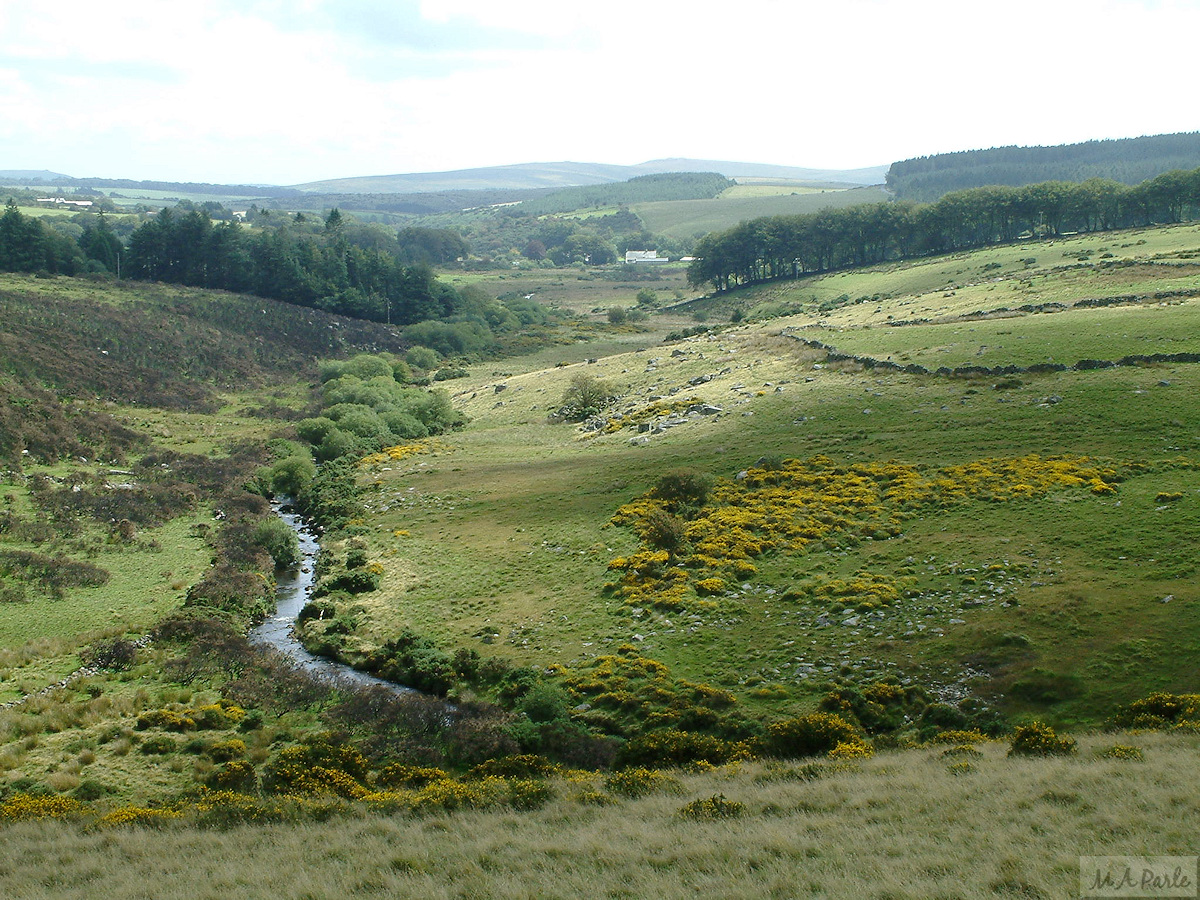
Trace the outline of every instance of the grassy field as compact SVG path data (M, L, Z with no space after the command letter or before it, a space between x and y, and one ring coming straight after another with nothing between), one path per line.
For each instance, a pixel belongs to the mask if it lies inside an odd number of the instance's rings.
M1003 743L886 753L854 764L741 764L705 773L671 773L644 796L631 798L606 790L597 776L577 775L551 782L553 798L537 811L476 811L398 817L332 806L328 821L198 828L166 821L157 827L84 827L56 821L28 821L4 827L6 853L0 863L0 893L29 900L103 896L224 898L234 891L252 897L321 899L366 896L461 898L817 897L862 900L981 900L998 897L1079 897L1082 856L1194 856L1200 801L1196 780L1186 775L1200 760L1196 738L1114 734L1085 739L1076 758L1007 759ZM724 816L700 819L683 813L690 803L717 799ZM1137 749L1142 759L1108 758L1114 746Z
M887 196L881 189L872 187L828 190L793 189L783 193L754 191L748 184L745 193L740 185L718 198L707 200L666 201L633 204L631 208L642 220L650 232L681 239L727 229L745 220L765 216L811 213L827 207L840 207L886 200Z
M776 181L768 179L741 179L736 185L722 192L721 197L727 199L754 197L767 197L825 193L847 188L830 185L816 185L807 182L793 181Z
M631 307L636 305L638 292L647 289L655 292L663 305L698 297L699 293L688 286L686 279L686 264L676 263L655 267L650 271L633 267L602 271L574 267L549 269L533 268L507 271L465 272L449 269L438 274L440 278L453 286L478 285L498 296L512 293L532 296L543 305L561 307L581 315L601 316L611 307ZM650 327L676 327L676 323L668 319L665 324L650 322Z
M748 704L779 711L806 707L831 673L861 680L889 673L943 687L968 687L1017 714L1048 715L1063 723L1092 723L1149 688L1186 690L1191 677L1176 664L1200 638L1190 545L1199 527L1200 371L1192 364L1026 375L998 390L998 380L962 380L878 373L832 364L779 332L786 326L845 351L928 365L1002 365L1197 350L1194 301L1093 308L979 321L880 328L880 306L920 318L948 301L925 286L1013 259L1024 279L1026 247L904 265L889 299L779 319L668 347L608 355L592 365L546 366L546 359L483 367L456 388L455 401L472 423L440 452L371 470L373 549L399 573L369 605L362 639L370 646L401 625L526 663L578 663L630 641L684 676L733 688ZM844 465L895 462L930 472L948 466L1029 456L1091 458L1122 471L1112 496L1065 488L1000 502L985 497L914 514L894 539L776 554L760 561L757 574L706 604L674 612L634 606L604 591L609 561L636 549L636 536L608 522L620 506L651 488L661 475L683 464L727 480L762 458L827 456ZM820 579L848 579L862 570L910 579L912 597L886 610L867 628L822 625L820 602L780 602L775 595ZM628 425L605 435L546 422L571 380L582 372L613 384ZM1062 279L1095 298L1127 293L1104 266L1056 266L1034 270L1051 294ZM722 410L655 435L637 432L658 397L709 404ZM1190 253L1197 230L1112 237L1106 243L1130 256ZM883 285L891 272L864 272L781 289L779 299L831 291L827 281L854 291ZM1055 257L1092 248L1095 238L1054 244ZM1017 649L994 646L1009 632L1022 636Z

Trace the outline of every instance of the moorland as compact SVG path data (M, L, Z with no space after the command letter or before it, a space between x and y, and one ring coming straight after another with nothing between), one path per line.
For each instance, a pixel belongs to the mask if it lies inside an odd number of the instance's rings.
M1079 234L1029 233L995 245L713 289L679 263L644 272L583 262L440 268L363 319L341 306L88 272L1 275L0 483L0 890L14 897L137 896L616 896L1059 897L1079 890L1079 856L1192 854L1200 804L1190 772L1198 752L1196 536L1200 531L1200 226L1184 222ZM309 649L421 690L407 696L318 681L246 640L248 626L271 610L275 569L294 563L295 541L271 504L293 503L321 529L315 591L296 628ZM276 248L325 247L360 225L323 216L274 229ZM297 249L300 270L336 285L335 256ZM450 310L444 323L392 318L414 297ZM249 224L247 238L268 249L271 226Z

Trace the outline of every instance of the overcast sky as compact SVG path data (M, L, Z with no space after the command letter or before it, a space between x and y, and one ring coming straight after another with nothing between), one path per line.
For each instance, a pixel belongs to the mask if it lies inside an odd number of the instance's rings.
M1200 0L825 0L742 0L717 4L671 0L237 0L125 0L121 2L0 0L0 169L49 169L68 175L182 181L291 184L324 179L560 160L628 164L666 157L734 160L818 168L856 168L939 152L1015 144L1034 145L1200 130L1194 95Z

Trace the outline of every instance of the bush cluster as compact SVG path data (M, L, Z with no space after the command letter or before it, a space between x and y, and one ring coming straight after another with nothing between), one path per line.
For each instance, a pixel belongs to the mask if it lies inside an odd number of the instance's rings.
M783 758L797 758L824 755L829 753L841 744L860 743L861 739L853 725L841 716L826 712L818 712L769 724L758 743L758 749L764 755Z
M1120 709L1112 718L1110 724L1119 728L1158 729L1193 727L1200 722L1200 694L1173 694L1166 692L1155 692Z
M698 799L690 802L680 809L678 814L683 818L698 820L712 820L717 819L740 818L746 814L746 805L740 802L728 800L723 794L717 794L710 797Z
M622 574L607 587L629 604L673 609L690 604L709 605L720 584L755 576L757 558L769 553L800 552L813 545L830 549L899 536L904 521L924 508L973 500L1008 502L1043 496L1051 490L1082 487L1101 493L1114 491L1119 472L1082 457L1043 457L1033 454L1011 459L990 458L929 472L896 462L840 465L828 458L764 460L732 479L709 480L688 470L667 474L647 493L617 509L612 524L633 527L644 545L637 553L610 561L609 568ZM789 599L806 597L868 609L896 602L908 586L903 580L864 571L849 579L815 579L786 593Z
M1069 755L1075 753L1077 748L1075 740L1066 736L1059 736L1050 726L1040 722L1033 722L1026 725L1018 726L1014 731L1008 755L1013 756L1048 756Z

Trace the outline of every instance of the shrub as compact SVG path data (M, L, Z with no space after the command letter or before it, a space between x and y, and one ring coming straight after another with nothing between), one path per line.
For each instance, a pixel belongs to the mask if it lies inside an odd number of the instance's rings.
M129 806L124 806L113 810L105 814L98 820L98 824L105 827L120 827L124 826L143 827L159 827L182 818L182 813L175 810Z
M514 779L508 781L508 790L507 803L515 809L525 811L541 808L555 796L555 791L553 787L544 781L527 779Z
M1156 692L1132 703L1127 707L1120 709L1113 717L1110 723L1116 727L1129 728L1158 729L1181 725L1186 722L1200 719L1200 694L1184 694L1178 695L1165 692Z
M281 519L273 516L260 522L252 533L253 541L271 555L277 569L291 568L299 563L301 557L297 535L291 527Z
M678 814L684 818L700 820L707 820L742 817L746 812L745 804L735 801L730 801L722 794L712 795L712 797L694 800L680 809Z
M960 757L967 758L979 758L983 755L979 750L968 744L959 744L942 751L941 756L944 758L956 758Z
M320 583L313 593L313 597L319 597L337 591L343 591L349 594L369 593L378 589L381 581L381 575L367 568L344 572Z
M444 356L468 356L486 349L495 343L495 339L486 323L476 320L455 322L428 320L407 327L404 332L405 339L432 348ZM416 365L413 359L405 357L410 364Z
M1015 731L1008 755L1035 756L1068 755L1076 752L1076 742L1072 738L1058 736L1051 727L1041 722L1034 722L1027 725L1019 726Z
M827 754L840 744L858 740L858 735L854 727L840 716L825 712L818 712L770 724L760 742L761 750L767 755L783 758L794 758Z
M458 678L454 657L439 648L426 638L405 628L402 632L373 653L365 662L365 668L385 679L413 687L425 693L444 696L456 682Z
M35 819L62 819L75 818L83 814L86 808L81 802L73 798L52 795L47 796L19 793L0 803L0 822L21 821Z
M312 481L316 471L314 463L309 456L294 455L278 461L272 465L269 471L270 486L273 493L293 497L299 497ZM335 425L330 431L337 430Z
M701 762L720 765L745 755L745 746L729 742L711 735L667 729L649 732L634 738L623 746L618 755L618 766L673 767L691 763Z
M245 793L251 793L257 790L258 784L258 777L253 764L246 760L238 760L231 761L213 771L205 780L205 784L210 788L217 791L235 791Z
M597 414L617 396L615 389L606 382L589 374L580 372L575 374L563 395L559 414L569 421L579 421Z
M405 764L391 764L381 769L376 778L376 784L384 787L418 789L435 782L450 780L450 776L440 768L414 766Z
M710 475L690 469L678 469L660 476L651 494L665 502L672 510L694 509L704 505L713 486L714 481Z
M354 746L340 742L328 735L321 735L302 745L286 748L265 769L263 775L263 789L274 793L331 794L353 799L369 793L363 784L369 769L367 761Z
M167 735L154 735L144 740L141 744L139 749L142 754L149 755L162 755L172 753L177 749L177 744L175 740Z
M874 754L873 748L863 740L856 738L852 740L840 742L826 754L831 759L858 759L871 758Z
M181 732L193 730L196 726L195 720L189 716L173 710L162 709L148 711L139 715L136 724L137 730L146 730L152 728L162 728L173 731Z
M1115 745L1103 751L1100 755L1104 758L1125 760L1144 761L1144 756L1143 751L1137 747L1125 745Z
M686 524L682 519L663 510L656 509L650 511L641 524L642 535L645 542L652 547L674 554L683 548L687 541Z
M486 761L470 769L467 774L468 778L498 777L527 779L534 778L546 778L562 772L561 766L542 756L533 754L520 754Z
M85 664L99 668L121 671L129 670L136 658L138 648L131 642L122 638L98 641L87 648L80 654L82 660Z
M643 768L621 769L609 775L605 781L605 787L611 793L632 798L640 797L659 792L676 792L682 788L678 780L659 771Z
M319 445L330 432L337 430L337 424L331 419L324 416L301 419L295 426L297 434L303 441L313 445Z
M209 747L207 752L211 759L217 762L228 762L244 756L246 752L246 743L238 738L216 742Z
M72 793L75 798L81 801L92 802L112 793L112 788L105 784L94 779L88 778L84 778L79 784Z
M438 364L441 356L434 350L428 347L419 345L410 348L405 355L406 362L414 368L426 371L433 370Z

